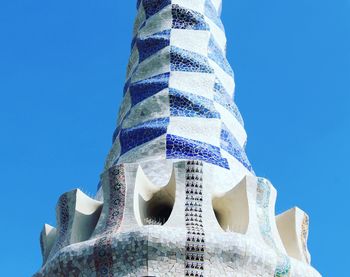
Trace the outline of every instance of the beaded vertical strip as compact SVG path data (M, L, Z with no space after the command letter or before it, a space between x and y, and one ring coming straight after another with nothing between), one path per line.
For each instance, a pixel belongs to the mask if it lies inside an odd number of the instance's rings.
M303 252L307 263L310 264L310 260L309 255L307 249L307 243L309 228L309 218L307 214L305 214L304 217L302 225L301 241L302 241Z
M186 192L185 215L186 226L187 232L185 270L185 276L203 277L205 252L205 235L203 225L202 217L203 187L203 163L200 161L188 161L186 165Z
M112 243L113 233L117 232L120 227L122 220L124 212L125 204L125 195L126 191L124 167L121 165L117 165L119 166L114 166L109 169L109 192L110 192L108 216L106 222L105 228L100 235L101 236L96 242L94 246L94 261L96 273L96 277L114 277L113 268L113 254Z
M273 238L271 230L271 225L269 215L269 204L271 192L271 188L269 184L266 180L262 178L258 178L257 195L257 206L258 212L257 212L260 231L266 244L275 250L278 255L278 261L274 276L277 277L286 277L290 276L291 263L289 257L283 253L281 251L277 246Z

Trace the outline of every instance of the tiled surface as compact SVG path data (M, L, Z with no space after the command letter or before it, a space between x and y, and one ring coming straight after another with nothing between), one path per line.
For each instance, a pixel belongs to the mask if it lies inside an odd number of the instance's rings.
M107 167L126 161L125 156L128 162L139 162L141 151L132 151L136 148L150 145L149 142L154 141L151 147L159 149L148 153L147 160L159 159L159 153L163 151L163 158L172 160L187 159L198 159L224 168L231 172L238 172L242 177L246 174L254 174L244 149L246 135L243 126L243 121L238 109L233 100L234 87L233 72L226 58L225 32L220 18L219 1L202 0L194 2L186 0L146 0L138 2L138 15L136 20L128 73L124 91L125 95L120 114L117 127L113 137L114 145ZM195 118L200 120L195 124L205 127L209 119L215 118L224 122L231 121L229 134L223 129L225 144L230 146L240 144L236 147L225 149L232 159L236 159L243 166L238 168L230 168L230 164L222 154L221 145L214 145L204 137L196 137L196 133L189 129L180 136L172 132L173 128L168 128L173 117L180 117L185 119L189 122ZM189 80L193 80L201 93L194 94L191 87L181 85ZM220 105L226 112L224 118L215 105ZM190 145L180 151L176 151L176 146ZM161 102L155 96L159 94L163 95ZM217 141L221 138L220 134L215 134ZM231 128L234 125L240 125L241 128ZM142 159L146 159L143 153ZM164 112L153 112L159 110ZM156 157L151 155L157 153ZM205 152L201 147L206 148Z
M202 213L203 205L203 163L198 161L187 162L186 169L186 192L185 213L185 217L187 233L186 249L185 276L193 276L204 277L205 244L205 235L203 225L203 217Z
M271 231L271 223L269 214L270 210L270 199L271 189L270 185L268 181L262 178L258 178L257 189L257 196L258 220L260 231L265 242L269 246L276 252L278 256L278 260L274 275L277 277L281 277L290 276L290 270L291 266L290 263L290 259L285 253L281 252L281 249L277 246L274 238Z
M119 165L111 168L103 174L102 186L104 206L92 236L87 240L57 248L53 248L51 256L36 277L74 276L169 276L240 276L244 277L263 276L320 277L318 273L306 263L288 257L277 243L278 235L274 234L275 223L271 222L271 214L274 210L274 201L271 195L273 187L267 180L253 177L254 182L247 183L248 207L257 207L250 210L249 226L256 226L263 239L259 239L256 235L242 234L215 228L216 221L211 200L213 196L210 188L212 184L211 171L205 171L205 161L189 160L175 164L174 173L176 185L176 201L168 221L163 225L149 223L142 226L132 219L136 216L134 202L138 197L134 190L141 182L136 180L140 174L137 165ZM58 205L71 206L72 199L67 198L67 203L62 197ZM62 237L68 236L72 230L59 227ZM66 225L62 220L58 223L71 228L74 224ZM68 220L75 222L76 218ZM57 238L58 244L61 239Z
M113 137L113 145L106 162L105 171L102 175L97 198L104 201L96 226L81 225L81 214L75 211L76 201L68 193L61 196L58 206L57 238L45 264L35 276L39 277L78 276L94 277L101 276L193 276L200 277L234 276L241 277L264 276L317 277L321 276L310 266L287 256L281 245L274 220L274 203L271 199L272 186L267 180L259 178L247 186L247 198L249 209L249 232L242 234L222 230L212 204L213 197L233 189L237 182L247 175L254 179L254 171L245 152L246 136L242 117L233 99L234 91L233 71L226 58L226 37L220 17L221 11L221 0L139 0L136 5L138 9L124 91L124 98L120 109L118 122ZM145 202L154 200L156 194L169 184L175 185L171 215L167 221L160 223L140 218L146 214L140 207L140 191L147 195ZM68 239L82 227L92 229L89 239L76 239L73 244ZM300 237L305 254L307 251L308 219L306 215Z
M119 229L123 218L125 203L125 194L126 186L125 181L124 166L115 166L110 168L108 172L109 184L108 188L110 197L104 200L109 203L105 205L105 211L102 213L108 215L104 218L100 218L100 222L96 229L96 233L97 239L94 244L93 257L95 269L99 276L113 276L114 272L113 271L113 249L112 245L113 241L113 236Z

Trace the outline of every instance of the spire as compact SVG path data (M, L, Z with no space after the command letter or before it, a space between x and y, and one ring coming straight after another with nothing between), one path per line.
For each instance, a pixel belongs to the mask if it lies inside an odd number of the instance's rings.
M321 277L319 273L310 266L310 257L307 248L309 217L300 209L293 209L275 217L276 190L268 180L255 176L244 150L246 135L240 114L233 101L234 87L233 72L225 56L226 41L224 29L220 20L221 0L144 0L138 2L138 10L123 100L110 154L107 159L106 169L101 176L100 187L94 200L76 189L61 196L57 206L57 229L46 225L41 234L43 265L35 277L74 276L194 276L202 277L231 276Z
M246 135L242 118L238 109L233 100L235 83L232 69L226 58L226 38L224 28L220 18L221 8L221 0L186 1L182 0L144 0L137 3L138 10L134 28L134 35L123 98L116 130L113 137L113 146L106 164L107 169L114 164L129 163L156 160L200 160L239 175L236 180L247 174L254 174L245 152Z

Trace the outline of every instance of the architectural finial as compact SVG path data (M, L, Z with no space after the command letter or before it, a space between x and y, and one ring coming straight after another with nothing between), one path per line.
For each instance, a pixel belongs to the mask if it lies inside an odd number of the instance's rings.
M202 277L233 276L320 277L319 273L310 266L310 257L307 250L308 218L299 208L275 217L276 190L268 180L256 177L245 151L247 137L242 118L234 101L234 83L233 72L226 58L226 36L220 17L222 0L138 0L137 5L138 10L134 28L134 36L122 103L112 145L95 199L90 198L78 189L61 195L57 210L57 229L46 225L41 235L44 263L36 277L71 276L193 276Z

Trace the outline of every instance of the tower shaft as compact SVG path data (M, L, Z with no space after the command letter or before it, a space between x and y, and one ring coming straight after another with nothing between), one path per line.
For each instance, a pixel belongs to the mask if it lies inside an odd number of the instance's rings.
M200 160L216 166L212 168L229 179L238 181L247 174L254 174L245 152L246 135L242 118L238 109L233 100L234 86L233 72L226 58L226 38L223 25L220 19L221 0L183 1L160 0L162 1L139 1L137 17L135 23L131 54L124 91L124 97L113 139L113 146L106 164L107 169L114 164L161 160Z

